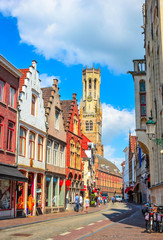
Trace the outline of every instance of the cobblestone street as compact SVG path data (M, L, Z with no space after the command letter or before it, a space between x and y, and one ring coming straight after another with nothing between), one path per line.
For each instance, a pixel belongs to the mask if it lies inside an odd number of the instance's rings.
M22 225L17 227L10 227L9 223L13 225L14 224L14 220L18 223L21 219L6 220L2 221L2 225L5 221L6 227L1 228L0 235L0 239L7 240L16 240L21 238L22 240L29 239L27 240L35 239L48 240L71 239L75 240L76 239L131 239L162 239L162 234L155 233L149 234L145 232L143 215L140 210L140 207L132 205L127 205L123 203L115 203L114 206L111 202L109 205L98 208L90 209L90 214L80 213L74 214L74 212L66 213L61 213L53 215L48 215L37 217L37 222L34 223L34 218L30 218L22 219ZM25 223L25 219L29 221ZM8 227L7 225L8 220Z

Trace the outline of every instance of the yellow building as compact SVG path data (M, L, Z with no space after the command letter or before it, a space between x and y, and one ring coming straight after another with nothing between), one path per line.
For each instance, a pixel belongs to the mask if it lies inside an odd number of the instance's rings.
M97 154L104 156L103 155L103 146L101 143L101 139L102 119L102 108L100 100L100 89L101 77L101 73L100 69L95 69L94 67L90 69L86 68L87 69L83 69L82 72L83 93L83 100L81 100L80 105L80 113L81 127L83 134L85 134L95 145L96 143L97 150Z

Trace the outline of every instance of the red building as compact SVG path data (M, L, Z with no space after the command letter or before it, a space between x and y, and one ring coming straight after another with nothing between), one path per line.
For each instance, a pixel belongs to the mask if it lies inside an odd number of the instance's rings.
M82 161L81 157L82 143L82 135L80 125L79 115L77 102L76 95L77 94L73 94L73 98L74 99L70 100L61 101L62 110L63 112L64 126L66 133L66 139L67 143L66 150L66 208L70 208L74 202L75 196L76 194L80 194L80 190L82 182Z
M17 144L16 140L17 134L17 102L18 98L19 78L21 77L22 73L3 57L0 54L0 218L9 217L16 217L16 185L17 181L26 181L26 179L17 169Z

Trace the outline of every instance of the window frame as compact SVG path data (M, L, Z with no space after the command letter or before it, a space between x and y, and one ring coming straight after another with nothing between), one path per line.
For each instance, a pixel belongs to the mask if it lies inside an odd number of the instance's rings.
M14 146L15 140L14 142L15 127L15 123L11 121L8 121L7 136L7 151L14 152ZM13 128L9 126L9 124L13 124Z
M43 161L43 141L44 140L43 137L41 135L38 135L38 161L41 161L42 162ZM39 143L39 138L42 139L42 143ZM41 158L40 158L40 155L41 155ZM41 153L41 154L40 154Z
M64 167L64 146L62 145L60 145L60 167Z
M9 104L11 107L16 108L16 89L10 86L10 91ZM13 96L14 93L14 98Z
M55 142L54 141L53 154L53 165L56 166L58 165L58 154L59 144ZM57 147L58 148L55 147L56 145ZM54 158L54 156L55 156L55 157ZM54 160L55 160L55 161L54 162Z
M0 79L0 101L4 102L4 96L5 86L5 82ZM3 87L2 85L3 83Z
M1 115L0 117L0 147L2 150L3 144L3 137L4 123L4 119ZM2 123L1 121L2 119Z
M26 155L26 129L21 126L20 127L19 140L19 155L25 157ZM22 141L24 141L24 152L23 150L24 154L25 155L20 154L22 153L21 148L22 150ZM20 135L21 131L22 128L25 132L25 137Z
M31 159L35 159L35 146L36 134L32 131L30 131L29 134L29 158ZM34 140L31 140L30 138L30 134L32 133L34 137ZM31 154L31 148L32 150L31 146L33 146L33 157Z
M36 104L37 96L36 95L32 93L31 104L31 115L36 116ZM34 102L33 100L34 98Z
M139 88L140 102L140 113L141 117L145 117L147 113L146 112L146 85L144 80L140 80L139 84ZM145 103L142 103L142 97L143 95L145 99ZM143 111L143 107L145 110L145 114ZM140 85L144 84L143 85L143 86Z
M52 156L52 141L48 139L47 141L49 142L47 142L47 163L49 163L50 164L52 162L50 161L51 160L51 156ZM50 143L50 145L48 145L48 143ZM50 155L48 153L50 153ZM50 157L49 157L50 156ZM50 159L49 159L50 158Z
M60 110L56 108L55 109L55 129L58 130L59 130L59 122L60 114Z

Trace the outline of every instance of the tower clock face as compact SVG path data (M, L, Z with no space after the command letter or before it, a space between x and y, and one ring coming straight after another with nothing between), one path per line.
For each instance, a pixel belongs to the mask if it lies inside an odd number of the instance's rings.
M87 101L90 102L92 101L92 96L89 95L87 98Z

